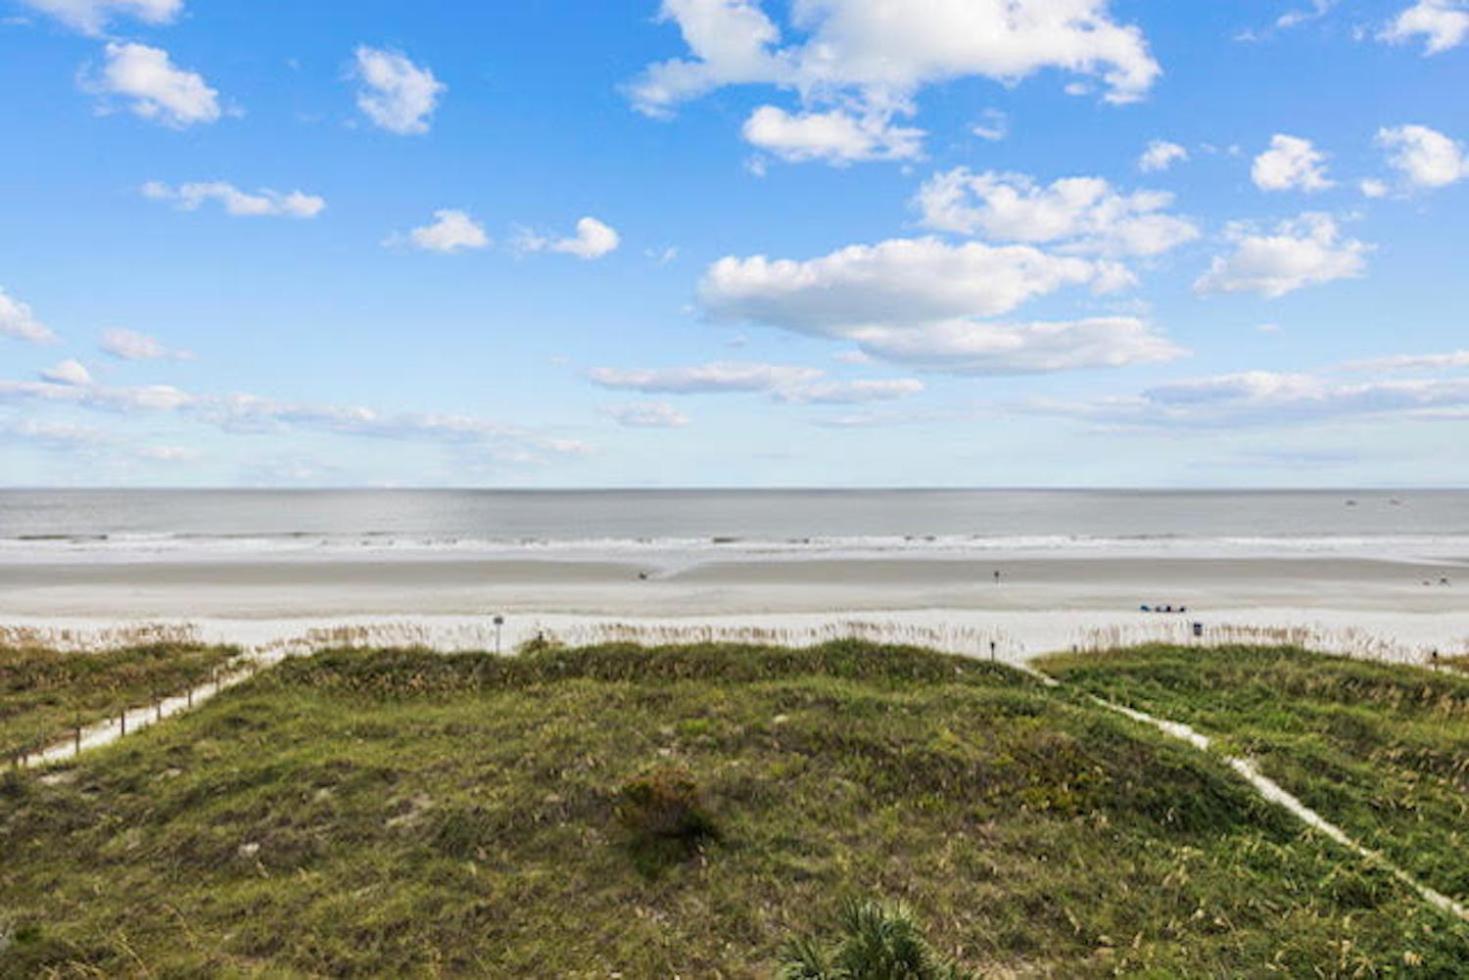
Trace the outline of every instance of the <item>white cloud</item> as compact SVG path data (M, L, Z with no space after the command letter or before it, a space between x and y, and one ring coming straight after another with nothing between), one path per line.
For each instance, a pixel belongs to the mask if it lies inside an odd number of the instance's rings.
M524 231L516 238L515 245L518 251L529 252L549 251L573 255L585 260L593 260L606 256L618 248L621 241L619 233L610 226L593 217L583 217L577 223L575 236L558 239L540 235L531 231Z
M828 381L816 382L779 392L778 397L789 402L835 405L891 401L916 395L924 391L926 386L920 380L908 378L893 379L866 379L850 381Z
M590 380L601 387L637 391L648 394L693 394L743 392L770 392L802 386L820 378L824 373L817 369L774 364L735 362L719 362L702 365L662 369L622 370L598 367L589 373Z
M1385 197L1389 193L1389 189L1386 183L1380 180L1373 178L1362 179L1359 185L1362 195L1370 199L1379 199Z
M0 435L34 442L48 449L67 451L85 449L103 444L107 441L103 433L95 428L72 423L30 418L25 418L13 422L0 424Z
M1286 30L1323 17L1335 6L1337 0L1311 0L1311 6L1307 8L1302 8L1289 11L1279 17L1275 23L1275 27L1282 30Z
M242 191L227 182L192 182L173 187L158 181L150 181L142 186L142 194L150 199L175 202L180 209L191 211L199 209L205 202L214 201L220 204L229 215L250 217L259 216L280 216L296 218L314 218L326 208L326 201L321 197L307 194L300 191L280 192L264 188L252 194Z
M56 341L57 337L52 331L37 319L29 305L11 297L0 286L0 335L11 337L35 343L50 343Z
M867 327L852 331L849 337L874 357L955 374L1000 375L1043 373L1164 362L1183 356L1186 351L1154 332L1144 321L1130 317L1105 317L1066 322L1002 323L965 320L951 320L914 327Z
M916 201L927 227L965 234L979 234L991 240L1032 244L1057 243L1069 251L1150 257L1198 238L1199 232L1192 222L1162 212L1174 201L1171 193L1143 191L1125 195L1116 192L1106 180L1098 177L1065 178L1042 187L1025 175L989 172L977 174L961 167L932 176L920 189Z
M86 81L86 87L100 94L117 96L130 100L130 108L137 116L175 128L184 128L193 124L216 122L221 114L217 91L209 86L199 73L177 68L165 50L140 44L109 42L105 48L106 62L100 75Z
M88 386L92 384L92 377L87 368L78 361L73 359L67 359L42 372L41 376L43 380L58 384L74 386Z
M1354 239L1343 239L1335 221L1329 215L1309 213L1279 224L1272 233L1260 233L1243 224L1232 225L1226 234L1236 247L1232 255L1216 257L1207 273L1194 284L1199 293L1255 292L1270 298L1277 298L1304 287L1362 275L1371 246Z
M808 97L857 89L868 106L904 101L924 85L974 75L1012 83L1047 67L1103 79L1111 102L1130 102L1142 97L1161 73L1139 28L1116 24L1108 15L1107 0L908 0L899 12L889 0L802 0L792 8L792 27L807 34L806 41L779 49L780 31L754 0L664 0L660 18L677 23L692 57L653 64L630 88L635 105L647 113L667 113L674 105L728 84L768 83L794 88Z
M372 122L381 128L402 135L422 134L429 132L429 120L447 86L437 80L428 68L416 65L400 53L360 45L355 52L357 77L362 84L357 95L357 105Z
M605 411L608 416L624 427L637 428L680 428L689 424L690 419L667 402L642 402L608 407Z
M119 359L131 361L168 359L175 360L192 360L194 356L190 351L169 348L151 336L127 329L114 328L104 331L99 347L106 353Z
M1068 286L1115 287L1120 267L1110 262L1051 255L1029 246L949 245L934 239L899 239L872 246L853 246L810 261L771 260L763 256L721 259L710 267L699 287L700 305L716 320L756 322L805 334L852 342L867 356L933 370L967 374L1009 374L1112 366L1168 360L1184 353L1140 320L1122 317L1054 323L1002 323L988 319L1006 315L1027 301Z
M1055 256L1027 246L993 246L972 242L953 246L934 238L888 240L875 245L853 245L810 261L772 260L764 256L722 258L710 266L698 287L701 306L718 320L758 322L806 333L839 337L857 326L891 323L920 323L962 316L993 316L1008 313L1024 302L1067 286L1090 285L1105 280L1109 265L1075 257Z
M184 0L21 0L26 6L56 18L71 27L91 36L99 36L114 16L132 16L146 23L157 25L169 23L183 11Z
M195 449L171 445L149 445L140 447L136 451L136 455L140 458L151 461L175 463L193 461L199 458L201 454Z
M1350 362L1341 366L1341 370L1380 373L1402 371L1435 370L1469 368L1469 350L1457 350L1450 352L1421 355L1401 355Z
M483 249L491 243L482 226L464 211L453 209L441 209L434 212L435 221L428 225L412 229L406 239L411 246L420 250L450 254L465 250ZM392 247L405 241L403 236L395 234L383 243Z
M63 404L99 411L128 414L149 413L178 413L230 433L253 433L292 429L349 436L467 447L506 462L536 462L548 455L577 456L586 454L588 447L577 440L544 435L525 428L472 416L435 413L382 413L368 407L285 402L250 394L198 395L167 385L116 387L94 384L59 384L55 382L0 380L0 402L37 402Z
M1185 162L1190 158L1187 149L1179 144L1162 140L1152 140L1138 160L1138 166L1141 171L1147 173L1161 172L1169 169L1176 163Z
M1278 133L1272 139L1270 149L1261 153L1255 160L1252 169L1252 179L1258 188L1268 191L1282 191L1294 189L1310 192L1322 191L1334 185L1327 177L1325 167L1326 155L1314 147L1310 140Z
M1449 50L1463 43L1469 36L1469 5L1461 0L1420 0L1404 10L1379 34L1380 39L1393 43L1406 43L1422 37L1425 43L1425 55L1435 55Z
M118 412L171 411L195 404L194 397L172 386L160 385L129 387L110 387L93 384L59 384L53 381L0 381L0 401L34 400L72 404L93 409Z
M706 364L671 368L624 370L598 367L589 373L590 380L601 387L653 394L672 394L676 395L750 393L766 394L781 402L803 404L857 404L900 399L921 393L926 386L917 379L868 379L847 381L829 380L823 370L792 365L742 362L716 362Z
M766 105L756 109L744 124L743 134L746 141L787 161L798 162L821 160L840 166L853 162L879 160L911 159L920 156L923 130L895 125L887 113L868 113L856 116L842 109L820 112L789 113L777 107Z
M1201 428L1319 422L1352 417L1413 418L1460 417L1469 406L1469 379L1399 380L1342 383L1311 374L1253 371L1176 382L1151 388L1138 395L1075 404L1036 402L1030 408L1040 414L1062 415L1112 425Z
M993 142L1002 141L1008 137L1010 129L1009 117L1001 110L990 108L981 112L980 121L971 126L971 132L983 139Z
M1405 184L1414 189L1435 189L1444 187L1469 177L1469 160L1463 146L1442 133L1422 125L1404 125L1379 129L1376 139L1378 145L1388 151L1388 162L1400 175Z
M892 127L893 116L911 114L916 94L927 85L976 75L1011 84L1048 68L1102 80L1110 103L1134 102L1145 95L1161 72L1140 29L1113 22L1104 0L909 0L898 9L891 0L800 0L790 7L790 27L804 39L781 47L781 31L756 0L663 0L659 19L677 24L690 56L652 64L627 88L636 109L664 119L681 103L727 85L768 84L798 93L803 114L761 119L768 141L783 145L802 159L848 160L885 158L916 153L917 131ZM813 112L815 106L840 107L837 113ZM859 147L857 157L829 149Z

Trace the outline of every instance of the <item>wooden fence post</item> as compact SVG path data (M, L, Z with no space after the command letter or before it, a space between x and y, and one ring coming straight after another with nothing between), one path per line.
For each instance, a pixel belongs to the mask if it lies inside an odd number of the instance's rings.
M120 737L124 737L127 733L126 724L126 718L127 710L125 705L121 710L120 715Z

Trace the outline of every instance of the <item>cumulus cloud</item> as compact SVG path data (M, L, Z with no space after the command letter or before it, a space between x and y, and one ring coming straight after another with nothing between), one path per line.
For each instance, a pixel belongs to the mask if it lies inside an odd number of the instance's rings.
M1406 187L1423 190L1441 188L1469 177L1469 160L1463 146L1442 133L1422 125L1405 125L1380 129L1376 138L1377 143L1388 152L1388 162L1396 170Z
M1102 177L1068 177L1043 186L1024 175L989 172L975 174L962 166L931 177L921 188L915 200L927 227L1000 241L1032 244L1057 243L1066 251L1138 256L1155 256L1197 238L1200 233L1192 222L1163 212L1174 201L1171 193L1148 191L1120 194Z
M872 356L947 373L996 376L1041 373L1164 362L1184 356L1188 352L1153 331L1145 321L1131 317L1101 317L1074 321L1017 323L952 320L912 327L865 327L852 331L850 337Z
M100 36L114 17L130 16L149 24L159 25L171 22L183 11L184 0L22 0L24 5L55 18L76 30L92 36Z
M1175 163L1186 162L1190 157L1186 148L1176 143L1162 140L1153 140L1148 145L1138 160L1138 166L1141 171L1147 173L1161 172L1170 169Z
M852 246L809 261L772 260L764 256L721 259L709 268L699 286L700 306L715 320L752 322L853 343L867 356L939 371L968 374L1006 374L1116 366L1172 359L1184 353L1138 319L1104 318L1055 323L994 322L1030 300L1069 286L1108 290L1126 281L1126 272L1112 262L1053 255L1025 245L994 246L973 242L953 246L935 239L898 239L871 246Z
M462 251L482 249L490 245L490 239L480 224L464 211L455 209L441 209L434 212L434 220L431 224L412 229L406 236L394 234L383 243L391 247L405 243L419 250L450 254Z
M875 245L852 245L811 261L773 260L763 256L722 258L709 267L698 288L700 303L717 320L751 321L817 335L840 336L856 326L887 323L912 324L963 316L993 316L1008 313L1026 301L1068 286L1109 284L1109 265L1075 257L1052 255L1029 246L993 246L975 242L952 245L934 238L888 240Z
M1313 374L1254 371L1173 382L1152 388L1137 395L1080 403L1034 402L1030 409L1041 414L1062 415L1112 425L1156 427L1208 428L1317 422L1342 418L1389 417L1430 419L1447 415L1456 416L1469 408L1469 379L1383 380L1344 383Z
M92 377L88 369L78 361L73 359L67 359L40 373L43 380L57 384L75 386L87 386L92 384Z
M84 86L97 94L126 99L133 114L169 127L182 129L195 124L216 122L221 116L218 92L207 84L201 75L175 66L165 50L140 44L109 42L104 49L105 63L100 73L85 79Z
M912 113L914 97L924 86L976 75L1010 84L1050 68L1102 81L1108 102L1123 103L1143 98L1161 72L1140 29L1112 21L1106 0L911 0L898 9L888 0L802 0L790 7L790 27L801 39L783 45L781 31L757 0L663 0L659 19L677 24L690 56L652 64L627 87L635 108L651 116L668 117L679 104L727 85L767 84L796 92L805 110L799 115L764 115L760 130L798 159L841 161L905 156L920 134L891 125L893 117ZM841 113L814 112L813 106L838 106Z
M575 235L563 238L548 237L529 231L522 232L515 241L516 249L523 252L549 251L573 255L584 260L594 260L608 255L619 247L621 240L619 233L610 226L593 217L583 217L577 222Z
M924 132L918 129L896 125L887 113L868 113L859 116L842 109L819 112L789 113L777 107L766 105L756 109L744 124L743 135L747 142L784 160L795 162L822 160L840 166L859 161L909 159L919 156Z
M439 99L447 89L428 68L416 65L401 53L364 46L356 49L356 76L361 84L357 94L357 106L378 127L400 135L426 134L430 129L429 120L436 108Z
M1419 0L1415 4L1405 9L1379 33L1380 39L1392 43L1406 43L1423 38L1425 55L1436 55L1456 47L1469 38L1469 5L1462 0Z
M642 402L607 407L605 413L621 426L632 428L680 428L689 424L689 418L673 406L665 402Z
M296 218L314 218L326 208L326 201L321 197L307 194L300 191L280 192L264 188L251 194L243 191L226 182L192 182L173 187L159 181L150 181L142 186L142 194L149 199L174 202L181 210L195 211L208 201L218 202L228 215L249 217L262 216L280 216Z
M11 297L0 286L0 335L6 336L35 343L49 343L57 341L56 335L37 318L28 304Z
M1294 189L1311 192L1324 190L1334 185L1326 176L1326 155L1315 148L1310 140L1278 133L1272 139L1270 148L1256 157L1252 169L1252 179L1258 188L1268 191L1282 191Z
M1254 292L1269 298L1277 298L1304 287L1361 276L1366 269L1366 257L1372 247L1358 240L1343 237L1334 219L1325 214L1309 213L1281 223L1270 233L1260 232L1238 222L1229 228L1226 236L1236 245L1233 254L1214 258L1211 268L1195 283L1195 291L1202 293Z
M194 355L186 350L169 348L153 337L139 332L120 328L112 328L103 332L99 347L106 353L118 359L130 361L155 360L167 359L174 360L192 360Z

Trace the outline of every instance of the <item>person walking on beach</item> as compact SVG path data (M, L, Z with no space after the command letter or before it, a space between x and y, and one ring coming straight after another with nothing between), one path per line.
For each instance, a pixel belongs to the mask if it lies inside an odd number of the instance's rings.
M1001 584L1001 573L998 569L993 572L994 581L997 586Z

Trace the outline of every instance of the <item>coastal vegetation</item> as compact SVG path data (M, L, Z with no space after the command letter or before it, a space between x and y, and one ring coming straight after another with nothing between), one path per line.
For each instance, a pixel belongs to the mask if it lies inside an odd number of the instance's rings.
M1409 887L1257 797L1221 760L1094 704L1082 688L1124 694L1085 677L1056 688L1008 667L908 648L839 640L807 650L723 645L563 648L548 643L515 657L402 650L329 652L282 662L190 712L44 773L9 773L0 790L0 976L113 975L892 976L841 971L859 955L917 957L931 976L1462 975L1469 966L1469 926L1424 903ZM1382 687L1382 705L1427 739L1432 727L1406 719L1441 702L1416 695L1417 673L1395 703ZM1276 696L1317 698L1308 683ZM1187 651L1202 666L1215 655Z
M1152 646L1092 655L1051 657L1037 665L1068 684L1126 706L1191 726L1215 740L1223 752L1254 759L1262 772L1364 845L1379 851L1429 886L1469 905L1469 678L1451 671L1367 662L1285 648L1225 648L1202 651L1180 647Z
M104 653L65 652L32 645L0 646L0 763L8 765L19 753L32 753L73 736L77 728L116 716L121 710L145 707L163 697L178 694L204 683L237 653L233 649L173 643L157 643Z

